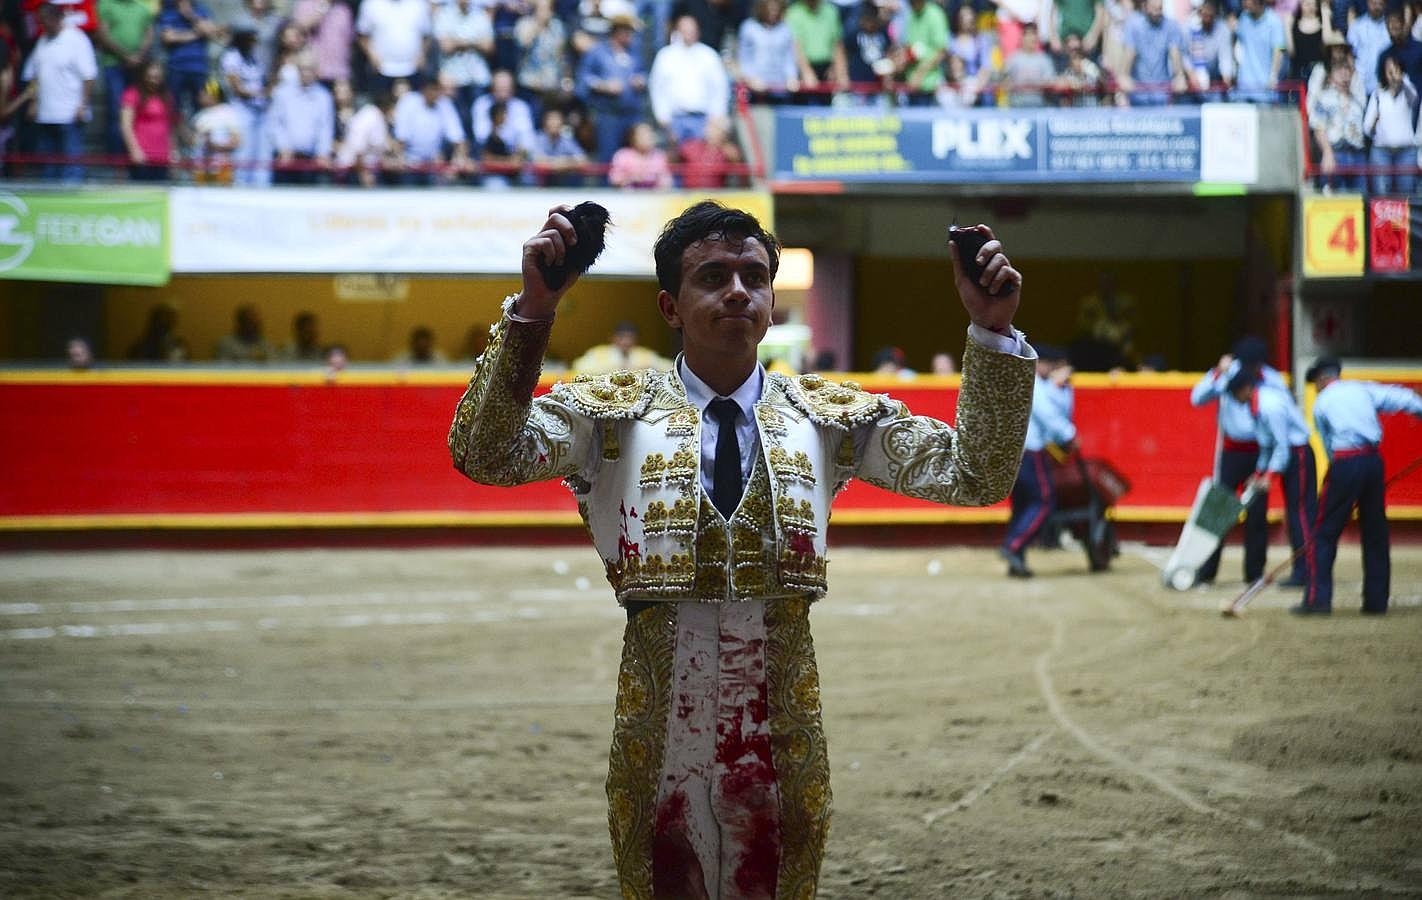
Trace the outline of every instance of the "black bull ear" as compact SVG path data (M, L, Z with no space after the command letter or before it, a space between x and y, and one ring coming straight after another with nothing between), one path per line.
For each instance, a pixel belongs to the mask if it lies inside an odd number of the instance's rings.
M539 269L549 290L559 290L573 273L583 274L591 267L605 247L605 232L610 220L610 213L602 205L586 200L564 214L574 226L578 242L566 250L563 265L550 265L540 261Z

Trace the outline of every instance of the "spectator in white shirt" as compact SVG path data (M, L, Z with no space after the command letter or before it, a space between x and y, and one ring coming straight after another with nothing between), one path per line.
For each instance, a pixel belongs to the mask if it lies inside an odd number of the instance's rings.
M1414 119L1418 96L1412 85L1405 78L1400 60L1393 55L1383 59L1384 83L1370 97L1364 115L1363 131L1372 139L1368 163L1371 169L1372 192L1376 194L1410 194L1416 181L1419 145L1422 138Z
M216 81L211 81L198 96L199 110L191 121L192 141L191 146L200 163L194 174L195 183L229 185L233 182L232 154L241 146L244 116L231 104L223 101L221 89Z
M507 121L503 129L504 138L511 146L532 147L535 135L532 114L528 103L515 95L515 79L510 71L500 69L493 74L488 92L475 100L471 111L473 143L482 147L489 139L492 129L490 118L490 109L495 102L503 102L507 109Z
M365 0L360 5L356 28L359 42L372 70L371 82L368 86L372 92L388 91L396 78L407 78L424 69L432 27L426 0Z
M218 65L228 94L245 117L242 130L243 137L236 156L237 168L235 180L238 185L265 186L271 183L270 163L272 155L267 115L270 100L265 71L256 59L255 51L258 35L250 26L242 25L235 30L230 47L220 56Z
M378 182L382 166L391 151L390 124L396 104L393 94L383 93L357 111L347 125L344 137L336 153L336 166L343 172L354 171L358 183L365 187L374 187Z
M39 10L43 31L23 69L22 80L30 83L35 99L29 112L36 125L36 153L75 159L83 154L83 130L90 113L90 99L98 68L92 44L79 28L65 23L62 7L47 3ZM66 182L77 182L83 178L83 166L48 163L43 166L42 177L53 179L62 177Z
M453 104L436 78L426 76L419 89L406 92L396 104L394 118L394 135L401 147L403 161L407 169L402 180L407 185L429 185L435 182L436 167L447 160L458 170L467 170L469 166L468 145Z
M670 41L655 56L649 80L649 93L654 116L659 125L667 130L675 144L694 138L704 138L707 117L728 115L729 105L729 78L723 61L717 52L700 41L700 29L695 17L684 13L676 19Z
M306 56L297 61L299 84L283 85L274 94L270 114L272 140L280 166L275 181L286 184L312 184L318 180L318 170L327 170L331 167L335 126L334 102L330 92L317 81L317 66L314 57Z
M453 101L464 125L466 132L470 132L469 111L477 94L489 85L491 76L488 60L494 52L494 35L492 19L487 9L471 0L455 0L437 8L433 22L434 35L440 51L440 75L453 89Z

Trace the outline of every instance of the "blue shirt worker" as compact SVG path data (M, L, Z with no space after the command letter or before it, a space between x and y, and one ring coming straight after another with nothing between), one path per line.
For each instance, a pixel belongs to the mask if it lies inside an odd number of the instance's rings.
M1278 371L1262 362L1268 348L1258 338L1248 337L1237 342L1234 355L1228 354L1192 388L1191 404L1198 407L1218 401L1219 449L1213 479L1225 488L1238 492L1254 474L1260 451L1254 414L1249 404L1238 401L1228 391L1229 382L1244 368L1257 372L1261 383L1288 389ZM1245 530L1244 581L1251 584L1263 576L1267 553L1267 494L1259 492L1246 510ZM1197 571L1197 583L1213 584L1218 571L1220 552L1218 548Z
M1048 463L1047 448L1050 443L1069 448L1074 445L1076 430L1071 418L1072 395L1064 380L1071 372L1063 352L1039 346L1030 418L1028 423L1024 453L1017 479L1011 491L1011 514L1002 553L1008 564L1008 574L1013 577L1030 578L1033 574L1026 566L1024 552L1027 545L1038 535L1055 506L1055 494Z
M1415 392L1398 386L1340 380L1342 366L1336 358L1321 358L1306 373L1319 390L1314 406L1315 423L1330 464L1319 499L1310 563L1311 582L1302 603L1291 608L1293 613L1329 615L1332 609L1333 570L1339 538L1356 505L1360 524L1363 562L1362 613L1380 615L1387 612L1390 592L1390 546L1386 515L1384 464L1378 450L1382 436L1379 413L1405 412L1422 420L1422 398Z
M1285 502L1284 512L1292 551L1292 573L1288 579L1280 583L1280 587L1305 588L1308 582L1307 560L1305 554L1317 512L1317 470L1306 421L1291 393L1276 384L1264 384L1253 372L1243 371L1231 380L1230 389L1236 401L1247 405L1255 419L1257 440L1260 448L1253 480L1260 494L1267 497L1273 482L1277 479L1283 491Z

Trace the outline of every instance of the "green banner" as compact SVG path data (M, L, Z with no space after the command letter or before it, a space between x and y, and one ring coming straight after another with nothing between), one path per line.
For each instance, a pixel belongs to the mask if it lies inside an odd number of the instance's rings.
M38 191L14 192L0 191L0 279L14 279L115 284L158 285L168 283L170 270L168 205L166 192L142 191L48 192Z

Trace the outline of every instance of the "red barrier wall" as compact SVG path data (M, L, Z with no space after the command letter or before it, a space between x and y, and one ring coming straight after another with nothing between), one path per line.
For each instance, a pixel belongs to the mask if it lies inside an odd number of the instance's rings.
M446 374L347 373L331 384L318 373L117 372L0 374L0 527L9 530L111 527L278 527L296 525L572 524L578 520L569 494L556 481L507 490L474 485L451 469L444 436L463 381ZM1191 376L1077 376L1077 422L1085 452L1111 460L1134 484L1116 513L1122 521L1179 521L1184 519L1199 480L1210 471L1215 437L1214 408L1193 409L1187 400ZM857 482L837 502L835 521L840 524L1002 521L1006 509L962 510L902 498ZM914 382L873 380L865 386L888 391L921 413L950 419L956 396L956 380L922 378ZM1422 454L1422 422L1394 415L1386 423L1385 456L1389 473ZM1392 513L1399 518L1422 518L1422 472L1395 485L1388 495ZM1422 388L1422 372L1408 384Z

